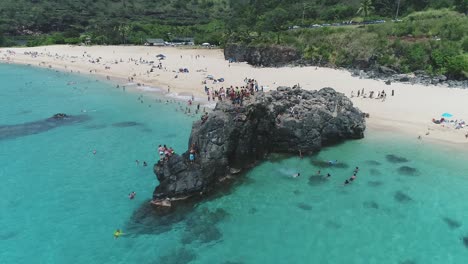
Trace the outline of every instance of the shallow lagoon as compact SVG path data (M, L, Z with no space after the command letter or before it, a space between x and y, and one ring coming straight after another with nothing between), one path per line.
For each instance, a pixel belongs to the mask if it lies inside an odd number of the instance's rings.
M185 150L193 118L176 111L177 103L164 104L153 97L116 89L114 85L86 77L36 68L0 64L1 87L0 92L0 125L12 125L43 120L59 112L89 117L85 121L0 141L0 192L4 198L0 202L0 263L333 263L464 263L468 258L468 247L462 239L468 235L468 154L385 132L368 133L365 140L352 141L324 150L315 156L302 159L272 157L247 173L228 193L206 201L170 218L145 218L141 206L147 202L157 181L152 171L157 144L168 144L180 153ZM350 185L343 186L344 179L351 177L355 165L360 167L357 180ZM111 236L117 227L128 234L116 240ZM340 162L340 166L329 167L323 162L334 159ZM318 170L333 175L327 179L316 175ZM126 197L131 190L138 192L134 201ZM301 176L295 179L290 176L301 171ZM143 159L149 163L148 167L141 166Z

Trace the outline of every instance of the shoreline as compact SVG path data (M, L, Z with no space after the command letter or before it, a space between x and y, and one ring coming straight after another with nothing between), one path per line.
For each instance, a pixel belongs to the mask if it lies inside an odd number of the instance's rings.
M353 104L364 112L371 114L366 123L370 130L379 130L405 134L416 139L421 136L423 142L439 144L459 148L468 148L468 140L463 135L468 132L467 127L457 130L432 124L431 119L438 118L443 112L449 112L455 115L455 119L468 119L468 110L464 105L468 100L468 90L438 86L426 86L413 84L397 83L386 85L383 81L353 77L350 71L339 69L307 67L260 68L241 63L230 63L225 61L221 50L209 49L188 49L130 46L96 46L86 47L61 45L30 48L0 48L0 63L11 63L81 74L85 76L99 78L119 86L126 85L127 91L160 96L184 102L194 95L196 103L213 108L215 102L207 100L203 82L209 74L218 78L226 78L225 82L215 84L210 81L205 85L212 89L231 86L243 86L243 78L254 78L268 90L281 86L292 86L297 83L305 90L317 90L324 87L331 87L349 97L352 92L363 89L376 92L382 90L388 95L385 101L359 97L351 97ZM162 61L164 69L156 69L149 63L143 63L153 58L156 53L166 54L167 58ZM179 73L178 68L187 67L191 73ZM38 52L35 56L23 54L25 52ZM128 85L130 78L134 78L133 85ZM13 51L15 54L8 54L7 50ZM395 91L395 96L391 96L392 91Z

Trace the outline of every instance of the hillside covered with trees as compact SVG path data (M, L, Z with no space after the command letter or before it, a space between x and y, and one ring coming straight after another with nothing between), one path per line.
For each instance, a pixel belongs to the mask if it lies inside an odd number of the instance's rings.
M304 60L314 64L321 64L333 66L352 67L365 61L372 60L401 72L424 70L431 74L445 74L453 78L466 78L468 71L468 20L466 15L468 8L468 0L240 0L35 0L1 0L0 5L0 47L24 44L31 46L57 44L78 44L89 38L92 44L143 44L147 38L161 38L169 41L175 37L194 37L196 43L208 42L222 46L229 42L251 46L260 45L284 45L294 47L301 53ZM386 20L385 24L363 25L364 21ZM392 22L396 17L403 21Z

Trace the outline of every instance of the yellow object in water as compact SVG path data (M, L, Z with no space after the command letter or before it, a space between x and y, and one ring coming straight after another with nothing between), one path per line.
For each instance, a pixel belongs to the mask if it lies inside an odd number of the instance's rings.
M114 233L114 237L116 238L120 236L122 234L121 231L117 230L119 231L115 231Z

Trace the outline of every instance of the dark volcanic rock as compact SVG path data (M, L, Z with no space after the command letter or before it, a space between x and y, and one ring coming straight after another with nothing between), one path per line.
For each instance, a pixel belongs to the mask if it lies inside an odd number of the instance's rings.
M252 65L257 66L265 66L269 67L274 66L283 66L294 62L300 60L300 55L295 48L276 45L266 46L249 46L234 44L227 44L224 50L224 55L227 60L232 59L238 62L246 62Z
M336 92L331 88L325 88L318 91L306 91L299 88L280 87L275 91L268 93L259 93L244 102L242 107L234 106L229 102L222 102L217 105L204 124L200 120L193 124L189 145L196 144L196 160L192 165L188 161L189 152L171 157L168 161L158 162L154 167L154 171L160 183L156 188L153 195L153 199L158 200L166 198L178 198L210 190L217 183L221 181L232 171L238 171L250 168L254 165L256 161L261 160L269 153L288 153L297 155L300 150L304 155L315 153L324 146L338 143L346 139L361 139L364 135L365 123L362 113L358 109L354 108L350 100L342 94Z

